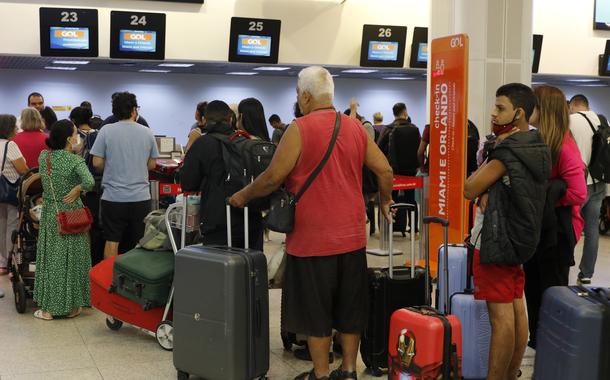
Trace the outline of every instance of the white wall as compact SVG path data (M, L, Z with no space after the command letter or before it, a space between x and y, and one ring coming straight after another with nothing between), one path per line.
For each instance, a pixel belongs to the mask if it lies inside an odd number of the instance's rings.
M226 61L228 56L230 21L232 16L282 19L282 28L279 61L285 63L359 65L362 24L408 25L408 45L409 47L414 26L427 26L429 18L429 0L350 0L340 5L341 0L206 0L204 5L182 4L152 1L107 0L99 8L99 30L100 56L109 57L110 10L125 10L163 12L167 14L166 59L184 59ZM39 35L39 7L85 7L90 2L75 0L48 0L44 2L32 0L0 1L0 14L2 18L0 25L0 35L12 37L0 40L0 53L11 54L40 54ZM408 63L410 47L405 57Z
M137 95L142 114L150 124L156 134L175 136L179 142L185 142L189 128L194 122L194 110L198 101L220 99L230 103L237 103L246 97L256 97L263 103L267 117L276 112L286 123L292 120L292 108L296 98L296 78L212 76L180 74L104 73L0 70L0 113L18 114L26 105L28 94L36 90L44 95L46 104L50 106L78 106L82 100L92 101L94 112L105 117L111 114L110 96L113 92L129 90ZM414 122L422 129L425 122L425 81L404 81L343 79L337 78L335 105L342 110L346 109L351 97L356 97L361 105L359 112L371 120L373 112L382 111L387 122L392 120L392 105L397 102L406 102ZM65 118L70 114L66 112L58 112L58 118Z
M610 39L610 31L593 31L594 5L595 0L534 0L534 19L533 30L534 34L543 34L544 36L539 72L554 74L598 75L598 55L604 53L606 39Z

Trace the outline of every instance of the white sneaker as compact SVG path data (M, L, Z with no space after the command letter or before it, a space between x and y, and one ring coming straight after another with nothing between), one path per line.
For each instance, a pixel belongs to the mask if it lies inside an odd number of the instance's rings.
M581 286L586 285L590 285L591 283L591 278L585 277L579 277L577 280L577 285Z

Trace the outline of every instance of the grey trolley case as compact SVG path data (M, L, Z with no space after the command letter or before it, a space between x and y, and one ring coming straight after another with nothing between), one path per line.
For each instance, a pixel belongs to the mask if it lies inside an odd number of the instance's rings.
M215 246L193 245L180 250L176 257L174 281L175 290L174 309L174 340L173 361L178 373L178 379L188 379L191 374L210 380L241 380L258 378L265 379L269 366L269 308L266 258L262 252L248 249L248 208L244 209L246 249L231 248L230 206L227 204L227 226L228 246Z

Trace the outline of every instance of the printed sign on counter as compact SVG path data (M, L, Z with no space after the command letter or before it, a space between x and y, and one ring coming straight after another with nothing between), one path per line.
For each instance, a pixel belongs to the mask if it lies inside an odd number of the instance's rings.
M428 213L432 216L436 216L449 220L449 243L462 243L464 239L464 226L465 202L463 194L466 171L466 145L468 90L468 68L469 42L467 34L461 34L432 40L430 98L430 117L429 194ZM441 225L430 225L429 247L432 270L435 271L438 257L438 249L442 242L443 233Z

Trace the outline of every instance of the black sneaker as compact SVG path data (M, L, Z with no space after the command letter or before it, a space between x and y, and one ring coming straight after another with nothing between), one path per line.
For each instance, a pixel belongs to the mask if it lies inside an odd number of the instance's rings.
M591 278L587 277L578 277L577 281L577 285L582 286L586 285L590 285L591 283Z
M314 370L313 368L311 371L302 373L293 379L296 380L329 380L329 377L325 376L320 378L316 377Z
M350 372L342 370L341 368L338 368L331 372L329 379L332 380L341 380L350 379L357 380L357 372L355 371Z

